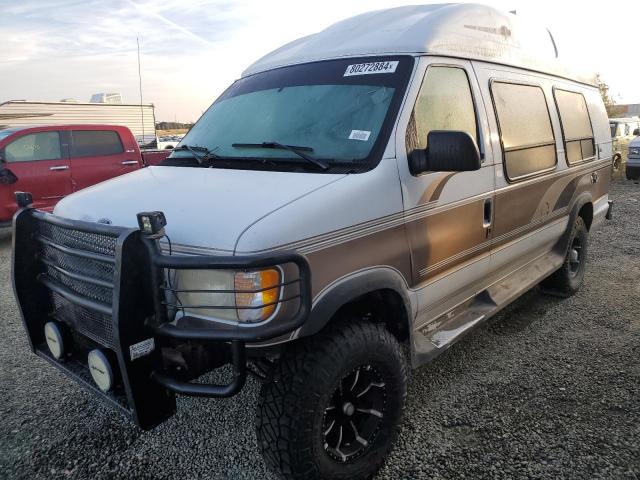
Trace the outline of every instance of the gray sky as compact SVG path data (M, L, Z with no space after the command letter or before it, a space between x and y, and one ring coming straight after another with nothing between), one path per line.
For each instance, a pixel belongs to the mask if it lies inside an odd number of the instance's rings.
M71 97L86 102L92 93L113 91L123 93L125 102L139 102L136 51L136 36L141 38L144 101L156 104L156 120L194 121L252 61L288 41L318 31L334 22L365 11L413 3L407 0L326 0L311 2L300 0L108 0L0 0L0 102L12 99L54 100ZM619 103L640 103L640 65L637 59L640 46L640 3L636 0L584 1L534 0L484 0L487 4L541 21L553 32L561 55L601 74Z

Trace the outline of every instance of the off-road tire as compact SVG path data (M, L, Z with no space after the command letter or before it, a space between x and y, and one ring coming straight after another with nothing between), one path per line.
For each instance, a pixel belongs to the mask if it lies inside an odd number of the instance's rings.
M370 478L382 465L396 438L406 395L407 369L402 347L393 335L381 325L355 319L351 321L346 320L310 338L294 343L285 351L274 369L272 382L263 384L256 417L256 431L259 448L268 467L286 479L318 480L323 479L357 480ZM374 369L383 380L385 387L384 415L380 419L376 432L362 454L345 462L332 458L326 447L324 424L327 404L331 402L345 376L359 368Z
M569 239L568 246L564 261L561 267L555 272L541 283L544 292L555 295L564 296L570 296L576 293L580 288L583 282L588 248L588 242L589 232L583 218L578 216L573 226ZM575 262L572 262L572 251L576 241L580 244L579 263L577 269Z

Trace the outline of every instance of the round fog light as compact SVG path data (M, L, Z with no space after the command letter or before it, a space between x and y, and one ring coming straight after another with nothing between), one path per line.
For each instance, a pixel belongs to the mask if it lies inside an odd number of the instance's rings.
M114 369L110 353L99 349L94 349L88 353L88 364L91 375L94 381L103 392L107 392L113 388L115 381Z
M64 327L57 322L53 321L48 321L44 327L44 332L47 345L51 354L55 359L60 360L65 354L68 347L65 344L65 340Z

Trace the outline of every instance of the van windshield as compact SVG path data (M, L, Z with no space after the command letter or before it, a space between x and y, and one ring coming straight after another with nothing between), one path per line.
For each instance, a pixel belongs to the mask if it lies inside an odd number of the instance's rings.
M322 160L332 167L349 165L371 166L370 163L379 161L404 92L412 65L411 57L378 57L318 62L277 69L249 76L235 82L203 115L183 139L170 158L175 159L192 156L187 148L179 149L181 145L205 148L219 160L239 162L253 160L284 161L298 165L306 164L294 151L278 148L260 147L265 142L304 148L304 153L313 158ZM211 165L215 167L218 162L214 160Z

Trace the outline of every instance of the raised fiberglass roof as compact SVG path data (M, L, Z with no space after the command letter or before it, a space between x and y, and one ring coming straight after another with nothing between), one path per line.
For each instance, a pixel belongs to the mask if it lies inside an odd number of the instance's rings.
M543 26L531 23L516 15L478 4L438 4L400 7L369 12L338 22L319 32L296 40L277 49L252 64L243 72L244 76L283 66L343 57L400 54L430 54L480 60L515 66L560 76L585 83L594 84L594 75L579 73L568 69L559 58L555 43L549 31Z

